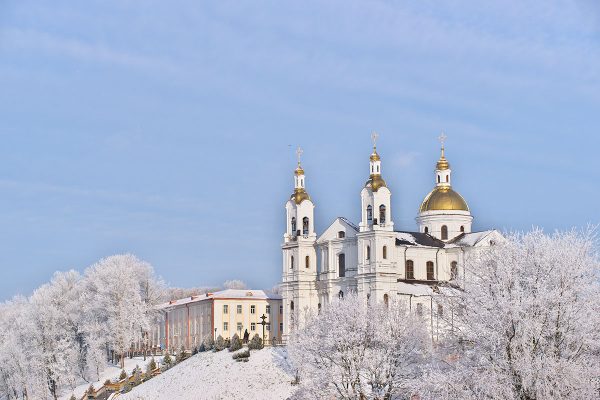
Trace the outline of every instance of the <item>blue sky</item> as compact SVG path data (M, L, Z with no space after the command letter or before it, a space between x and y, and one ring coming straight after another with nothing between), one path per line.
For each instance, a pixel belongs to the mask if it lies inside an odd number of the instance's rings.
M28 292L49 279L55 270L83 269L101 257L129 251L150 262L165 280L175 286L216 285L227 279L243 279L253 287L270 288L279 280L285 202L293 189L294 146L303 145L307 188L316 204L316 226L321 232L337 215L358 221L361 188L367 178L371 130L379 131L383 173L393 194L393 213L397 228L411 231L420 202L433 185L433 168L438 155L437 136L444 130L448 136L447 155L453 168L453 185L467 200L475 217L474 229L528 229L535 225L550 230L600 223L600 7L596 1L418 1L307 1L300 2L260 1L179 2L125 1L48 2L6 1L0 3L0 205L0 298Z

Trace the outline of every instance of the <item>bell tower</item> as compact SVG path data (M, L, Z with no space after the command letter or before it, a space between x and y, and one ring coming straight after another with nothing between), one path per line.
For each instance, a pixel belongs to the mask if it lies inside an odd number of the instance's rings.
M314 205L305 188L305 174L301 164L302 149L298 147L297 152L298 162L294 174L294 190L286 204L286 229L282 246L283 261L282 266L282 284L284 337L288 337L293 329L303 323L306 314L317 309L318 300L317 291L317 273L316 234L314 228Z

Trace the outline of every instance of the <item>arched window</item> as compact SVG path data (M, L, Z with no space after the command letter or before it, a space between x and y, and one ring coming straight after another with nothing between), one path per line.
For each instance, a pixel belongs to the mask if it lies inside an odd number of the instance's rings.
M310 256L307 255L305 258L305 267L308 268L310 267Z
M344 292L340 290L338 294L338 297L341 299L345 298L344 297Z
M345 255L344 253L340 253L339 255L338 253L338 263L339 277L345 277Z
M443 225L441 228L441 239L443 240L447 240L448 238L448 229L446 225Z
M343 231L339 231L338 234L338 238L345 238L345 232Z
M389 305L389 299L388 294L384 294L384 303L386 307Z
M381 166L377 165L377 170L378 174L380 171L380 167Z
M411 260L407 260L406 263L405 269L405 273L406 279L415 279L414 276L414 262Z
M290 264L290 268L293 269L294 267L294 256L291 256Z
M387 259L387 246L383 246L383 259Z
M372 222L373 217L372 212L372 207L373 206L369 205L367 207L366 213L367 211L367 220L368 222Z
M304 217L303 220L303 235L308 235L309 233L309 219L308 217Z
M318 313L320 313L321 309L322 308L321 303L318 303Z
M427 280L434 280L434 264L432 261L428 261L426 264L427 276Z
M463 232L464 234L465 230L464 226L461 226L460 228L460 232Z
M445 177L446 179L447 184L449 181L449 175L445 175L447 176Z
M367 246L366 249L366 260L370 260L371 253L370 250L370 246Z
M441 182L440 177L438 174L437 178L437 182L440 183Z
M456 261L452 261L451 263L450 274L450 280L454 280L458 278L458 272L457 263Z
M428 234L429 232L429 231L428 227L425 227L424 229L424 233Z
M384 224L386 220L386 209L385 205L380 205L379 210L379 224Z
M297 227L296 222L296 218L294 217L292 217L291 222L291 229L292 235L295 235L296 233L296 229Z
M294 308L294 301L291 301L290 304L290 308L293 312Z

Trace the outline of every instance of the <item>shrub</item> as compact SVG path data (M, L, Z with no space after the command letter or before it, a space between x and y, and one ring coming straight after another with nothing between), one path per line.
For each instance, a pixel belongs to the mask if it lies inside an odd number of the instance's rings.
M177 358L177 362L180 362L186 359L187 357L186 351L184 346L182 345L178 354Z
M206 348L204 342L203 343L202 342L198 348L198 352L205 352L206 350Z
M90 385L87 390L88 395L89 394L93 394L94 392L94 388L93 384L90 384Z
M239 337L237 333L233 335L233 336L231 339L229 348L228 348L230 352L233 352L238 350L242 348L242 342Z
M151 372L157 368L157 365L154 358L153 356L147 366L147 373L150 374L151 374Z
M73 393L69 400L77 400L74 394Z
M215 351L220 351L224 349L225 347L225 342L222 336L220 334L217 338L217 339L214 346Z
M232 354L232 358L237 361L240 362L247 362L250 356L250 351L247 347L242 349L237 351Z
M127 374L125 370L123 369L120 374L119 376L119 380L122 380L127 378Z
M163 363L169 367L170 367L173 362L173 361L169 353L167 352L163 358Z
M215 343L215 342L212 335L207 335L204 340L203 343L206 351L208 351L214 349Z
M264 347L263 342L259 335L257 334L255 334L250 341L248 345L248 348L254 350L261 349Z
M193 347L192 351L192 355L196 355L198 353L198 349L197 347Z

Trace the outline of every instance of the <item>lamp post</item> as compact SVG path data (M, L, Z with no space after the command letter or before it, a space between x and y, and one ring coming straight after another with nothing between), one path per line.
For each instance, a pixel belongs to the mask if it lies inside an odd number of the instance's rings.
M258 323L262 325L263 335L262 334L263 344L263 348L265 344L265 325L267 324L265 320L267 319L266 315L264 314L259 318L263 321L262 322Z

